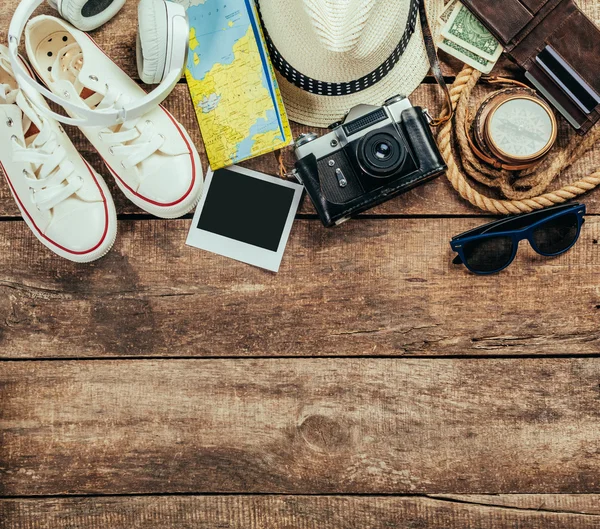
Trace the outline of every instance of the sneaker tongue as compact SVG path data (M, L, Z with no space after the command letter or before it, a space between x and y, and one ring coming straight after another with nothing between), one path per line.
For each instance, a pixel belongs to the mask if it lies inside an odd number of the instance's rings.
M13 89L7 84L0 84L0 104L14 104L18 91L17 89Z
M30 124L26 131L25 132L24 137L26 140L40 133L40 129L33 123L30 123Z
M85 100L96 93L104 95L106 90L105 85L99 81L88 66L83 59L81 47L77 41L66 46L57 53L57 57L52 66L51 74L53 79L60 91L64 93L68 92L71 96L75 95Z
M99 80L98 76L94 74L93 70L84 62L77 79L80 88L81 88L80 94L81 99L86 100L87 104L98 108L102 108L102 102L107 93L107 87L105 83ZM96 97L92 97L96 94L98 94Z
M41 120L38 114L21 91L18 92L16 99L16 103L23 114L23 128L26 138L38 133L41 129L43 125Z
M17 88L17 83L14 77L10 63L9 59L6 55L2 53L2 50L0 50L0 69L7 74L9 78L12 82L12 87L10 84L6 84L8 91L10 91ZM1 83L0 86L4 86Z
M86 54L86 50L93 48L94 46L91 40L87 39L78 40L76 35L74 35L76 41L67 46L58 53L58 57L64 57L61 70L65 70L70 65L71 69L65 73L72 79L73 75L76 75L76 83L79 88L83 87L100 94L105 95L106 91L105 81L99 80L98 70L98 65L85 60ZM55 68L53 66L53 74Z
M99 92L104 94L105 90L105 84L101 82L98 78L98 76L94 74L94 69L88 64L84 60L78 79L82 86L86 88L95 92Z

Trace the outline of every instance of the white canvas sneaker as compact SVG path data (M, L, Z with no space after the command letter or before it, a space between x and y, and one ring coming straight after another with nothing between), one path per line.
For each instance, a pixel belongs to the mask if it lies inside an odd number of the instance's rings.
M116 211L108 189L103 180L79 154L62 128L56 121L40 114L18 87L10 66L7 48L0 45L0 163L10 188L25 221L38 239L52 251L62 257L77 262L88 262L98 259L108 252L114 243L117 229ZM46 105L41 95L37 104Z
M81 130L101 155L120 188L131 201L144 210L159 217L176 218L192 210L199 200L203 184L201 163L197 151L185 129L161 106L156 106L142 117L110 127L82 126ZM90 37L64 21L54 17L42 15L31 19L26 28L25 40L28 57L37 74L56 95L92 109L120 109L124 105L145 95L144 90L104 54Z

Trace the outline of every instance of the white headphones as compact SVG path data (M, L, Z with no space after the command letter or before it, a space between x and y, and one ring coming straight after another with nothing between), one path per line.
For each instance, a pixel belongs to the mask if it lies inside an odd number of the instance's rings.
M79 116L78 120L44 109L45 113L66 124L78 126L110 126L132 119L139 118L158 105L169 95L181 77L184 69L188 51L189 25L185 10L181 5L163 0L140 0L138 10L137 65L140 78L143 82L150 84L160 83L154 90L135 102L118 110L94 110L86 108L59 97L33 79L18 58L18 49L26 23L36 9L42 4L45 0L22 0L14 14L9 27L9 52L12 68L19 85L26 93L31 90L38 92L48 99ZM63 18L82 31L88 31L95 29L114 17L124 4L126 0L47 0Z
M48 3L57 10L60 16L82 31L90 31L99 27L107 22L116 15L125 3L125 0L48 0Z

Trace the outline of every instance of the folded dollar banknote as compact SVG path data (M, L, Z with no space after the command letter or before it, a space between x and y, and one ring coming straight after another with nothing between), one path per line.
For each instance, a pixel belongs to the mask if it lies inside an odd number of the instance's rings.
M454 0L447 4L440 17L440 21L443 26L438 44L439 48L485 74L489 74L498 60L503 50L502 46L469 10L458 1Z

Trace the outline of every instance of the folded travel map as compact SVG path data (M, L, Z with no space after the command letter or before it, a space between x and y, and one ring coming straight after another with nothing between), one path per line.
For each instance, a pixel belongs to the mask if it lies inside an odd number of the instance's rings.
M186 69L186 76L211 168L215 170L285 147L291 143L292 135L280 92L264 41L254 0L173 0L186 7L190 25L190 46Z

